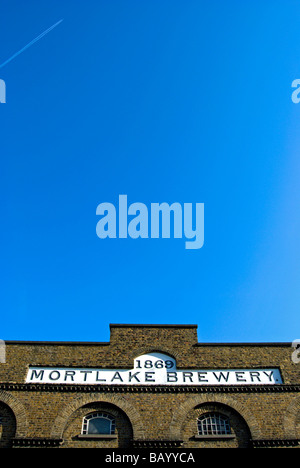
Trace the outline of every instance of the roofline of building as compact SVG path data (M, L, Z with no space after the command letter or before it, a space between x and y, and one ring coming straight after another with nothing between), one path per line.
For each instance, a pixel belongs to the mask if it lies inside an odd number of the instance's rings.
M17 340L3 340L5 344L12 345L32 345L73 346L107 346L111 344L111 342L79 341L39 341ZM199 342L192 345L193 346L199 347L220 346L227 347L240 346L258 347L291 346L293 342ZM119 324L114 324L110 323L109 328L149 328L192 328L197 329L199 325L193 324Z
M96 342L74 341L38 341L16 340L1 340L7 345L34 345L67 346L107 346L111 345L111 342ZM286 346L290 347L292 344L292 342L198 342L191 346L202 347L220 347L218 346L227 347L241 346L248 347L275 347Z
M194 324L109 324L110 328L139 328L188 328L198 328L198 325Z

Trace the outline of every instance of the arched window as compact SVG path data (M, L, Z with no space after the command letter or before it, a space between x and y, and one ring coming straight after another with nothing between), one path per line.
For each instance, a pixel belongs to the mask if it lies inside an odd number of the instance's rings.
M86 435L91 434L100 434L111 435L115 434L115 419L107 413L100 412L96 412L98 413L93 413L89 414L83 418L82 434Z
M219 413L206 413L198 418L197 422L198 424L198 435L204 436L209 435L227 435L231 434L231 430L229 420L227 417Z

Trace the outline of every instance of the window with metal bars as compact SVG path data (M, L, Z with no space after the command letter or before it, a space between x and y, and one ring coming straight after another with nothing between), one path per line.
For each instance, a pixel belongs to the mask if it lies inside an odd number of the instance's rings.
M89 414L83 418L82 430L82 434L102 434L111 435L115 434L115 419L107 413L100 412L96 412L98 413L93 413Z
M229 420L226 416L218 413L206 413L198 418L197 422L198 426L198 435L227 435L231 434L231 430Z

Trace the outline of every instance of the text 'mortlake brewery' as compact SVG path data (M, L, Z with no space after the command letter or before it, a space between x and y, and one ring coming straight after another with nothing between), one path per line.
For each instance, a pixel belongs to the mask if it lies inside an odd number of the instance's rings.
M26 383L86 384L95 385L249 385L253 384L270 385L282 383L280 372L278 368L264 369L222 369L218 370L204 369L190 369L184 370L176 368L176 361L169 356L159 353L149 353L134 359L134 369L68 368L36 367L29 367Z

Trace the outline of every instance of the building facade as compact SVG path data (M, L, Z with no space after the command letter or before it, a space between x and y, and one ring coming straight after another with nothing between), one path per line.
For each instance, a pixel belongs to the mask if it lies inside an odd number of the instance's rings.
M112 324L110 328L110 341L98 343L76 342L5 342L5 357L0 364L0 448L33 447L131 449L153 448L180 449L215 448L300 447L300 363L293 361L291 343L198 343L197 325L128 325Z

